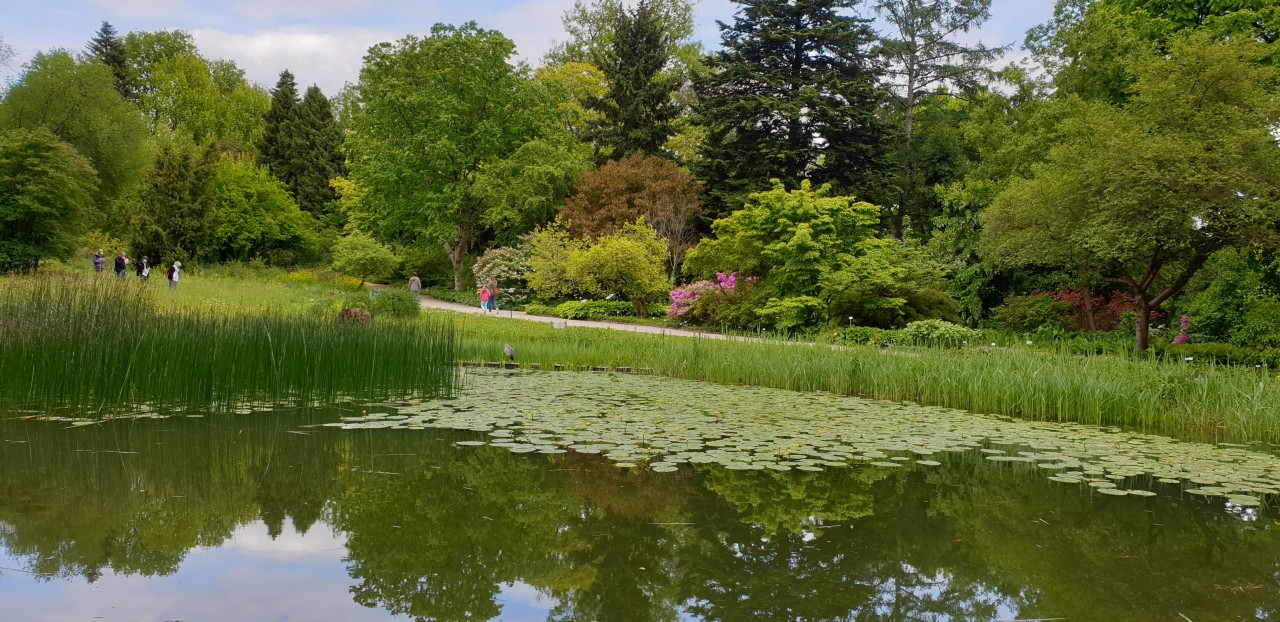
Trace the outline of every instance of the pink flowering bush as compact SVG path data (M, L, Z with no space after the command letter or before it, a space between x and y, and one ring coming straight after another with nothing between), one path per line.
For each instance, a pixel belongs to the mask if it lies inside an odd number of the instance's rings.
M1189 335L1191 328L1191 322L1188 315L1182 315L1180 319L1180 331L1177 337L1173 340L1172 345L1178 345L1189 343Z
M740 302L749 288L742 286L756 282L756 277L747 277L740 280L736 272L728 274L721 272L716 275L716 281L701 280L676 289L670 292L671 307L668 312L670 319L679 323L702 324L710 324L721 323L725 308Z

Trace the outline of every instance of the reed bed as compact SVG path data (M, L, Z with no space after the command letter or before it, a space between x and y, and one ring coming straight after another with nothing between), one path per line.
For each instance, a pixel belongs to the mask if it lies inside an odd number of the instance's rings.
M851 347L767 340L737 341L660 336L592 329L555 329L546 325L488 317L458 318L460 360L499 361L504 343L512 343L521 364L539 363L546 370L557 364L575 368L598 366L642 368L656 374L722 383L765 386L802 391L820 391L939 406L1039 420L1104 425L1199 440L1280 443L1280 381L1261 370L1163 362L1122 356L1077 356L1023 349L955 349Z
M448 317L416 322L376 321L367 325L344 324L329 319L274 310L234 313L216 309L158 309L152 290L112 279L49 277L6 280L0 293L0 410L80 417L163 411L218 412L270 406L312 406L352 400L367 401L451 396L457 380L454 331Z

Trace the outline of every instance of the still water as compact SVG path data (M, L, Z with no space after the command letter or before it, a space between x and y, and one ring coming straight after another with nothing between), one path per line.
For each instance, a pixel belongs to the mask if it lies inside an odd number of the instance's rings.
M1241 507L1222 498L1185 494L1179 486L1153 486L1154 497L1110 497L1085 486L1050 481L1031 464L991 462L978 450L931 455L941 466L853 464L820 472L728 469L719 464L681 464L674 473L619 467L601 455L524 453L469 443L489 438L482 432L439 429L344 429L319 425L390 409L352 407L319 411L135 420L74 427L66 423L5 419L0 428L0 619L29 621L418 620L654 621L707 620L1263 620L1280 618L1280 518L1273 507Z

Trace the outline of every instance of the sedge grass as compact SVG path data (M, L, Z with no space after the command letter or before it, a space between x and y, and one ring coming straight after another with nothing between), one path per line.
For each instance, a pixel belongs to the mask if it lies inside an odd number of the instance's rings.
M170 293L110 279L50 277L6 280L0 295L0 409L78 417L156 411L229 411L265 405L311 406L346 400L376 401L450 395L455 384L454 334L447 317L418 322L377 321L367 325L344 324L312 315L292 314L279 310L232 312L211 308L157 308L156 296Z
M460 360L500 361L504 342L514 345L520 363L587 368L595 366L645 368L656 374L721 383L765 386L802 391L819 391L933 405L1038 420L1104 425L1200 440L1280 442L1280 381L1258 370L1181 364L1121 356L1079 356L1023 349L977 349L881 348L866 346L837 346L762 339L743 341L665 336L584 328L556 329L546 325L491 317L458 317Z

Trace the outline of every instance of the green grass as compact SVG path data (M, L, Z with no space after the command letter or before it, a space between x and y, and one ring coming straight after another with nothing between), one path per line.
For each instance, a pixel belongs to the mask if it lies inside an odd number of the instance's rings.
M558 364L574 367L619 366L650 369L657 374L729 384L757 385L804 391L821 391L919 403L1040 420L1117 426L1193 439L1280 442L1280 380L1257 370L1178 364L1114 356L1087 357L1023 349L954 349L847 347L773 340L750 342L668 337L593 329L555 329L546 325L498 318L459 317L455 320L460 339L458 358L473 361L500 361L504 342L514 345L519 362L549 369Z
M338 401L398 399L450 395L456 378L454 333L448 317L412 322L377 320L367 325L346 324L295 310L307 294L271 298L284 284L225 283L217 290L213 281L204 281L217 296L201 297L201 279L184 282L177 293L153 282L149 288L108 278L52 276L4 279L0 286L0 391L0 408L70 416L102 416L152 410L225 411L257 406L331 404Z

